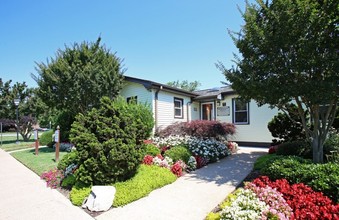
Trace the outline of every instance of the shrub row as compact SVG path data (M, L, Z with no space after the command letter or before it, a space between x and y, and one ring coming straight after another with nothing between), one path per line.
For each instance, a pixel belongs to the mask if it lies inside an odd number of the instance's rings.
M214 137L231 135L235 134L236 130L234 124L230 123L222 123L218 121L200 120L193 120L195 121L185 122L175 123L171 125L166 127L165 129L159 131L158 130L156 135L160 137L167 137L173 135L185 136L186 135L190 136L203 138L208 137Z
M291 156L286 157L276 157L265 161L267 162L261 165L262 169L260 170L261 174L265 175L274 180L283 178L287 179L291 183L303 183L311 187L316 191L322 192L336 202L339 202L339 164L334 163L318 164L313 164L310 160L306 160L299 157Z

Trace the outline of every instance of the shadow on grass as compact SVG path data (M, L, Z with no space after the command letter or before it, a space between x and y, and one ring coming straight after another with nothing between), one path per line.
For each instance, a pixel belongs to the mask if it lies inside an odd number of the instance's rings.
M2 145L15 144L16 144L16 139L14 140L2 140ZM30 140L26 141L22 140L19 140L20 143L34 143L34 140Z

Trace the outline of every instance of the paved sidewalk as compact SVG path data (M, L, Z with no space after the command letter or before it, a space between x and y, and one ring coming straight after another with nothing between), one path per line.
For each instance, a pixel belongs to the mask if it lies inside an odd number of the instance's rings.
M224 200L227 195L233 191L236 187L252 170L253 164L257 157L266 153L268 149L258 148L253 148L241 147L237 154L228 157L216 163L211 164L206 167L184 176L180 178L175 182L160 189L153 191L149 196L119 208L114 208L107 212L96 217L97 220L119 219L120 220L175 220L203 220L210 211L218 204Z
M0 219L3 220L41 220L49 219L47 220L93 220L93 218L79 208L71 204L71 202L56 190L52 189L46 187L46 183L37 175L16 160L7 153L0 149Z
M150 220L154 219L169 220L178 220L182 219L189 220L201 220L237 186L248 174L252 169L255 159L259 156L267 152L267 149L257 148L248 148L244 147L239 150L237 154L228 157L218 162L181 177L175 182L160 189L154 191L148 196L125 206L120 208L114 208L107 212L96 217L97 220L115 219L124 220ZM46 183L35 174L7 153L0 149L0 220L8 219L12 220L31 219L38 220L42 219L57 220L93 220L93 218L79 208L72 205L70 201L57 191L46 187Z

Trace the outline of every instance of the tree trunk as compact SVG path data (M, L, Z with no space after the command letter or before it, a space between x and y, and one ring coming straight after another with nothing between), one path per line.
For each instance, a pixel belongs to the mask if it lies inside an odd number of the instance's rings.
M313 137L312 143L313 155L313 162L316 163L323 163L323 146L324 140L321 140L321 137L319 135L315 134Z

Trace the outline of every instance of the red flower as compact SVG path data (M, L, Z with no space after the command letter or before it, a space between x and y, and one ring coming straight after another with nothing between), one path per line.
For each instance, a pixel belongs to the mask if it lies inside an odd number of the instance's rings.
M171 172L177 176L178 177L182 176L182 168L180 163L178 162L176 162L171 168Z
M150 165L154 164L153 163L153 157L150 155L146 155L143 160L143 164Z

